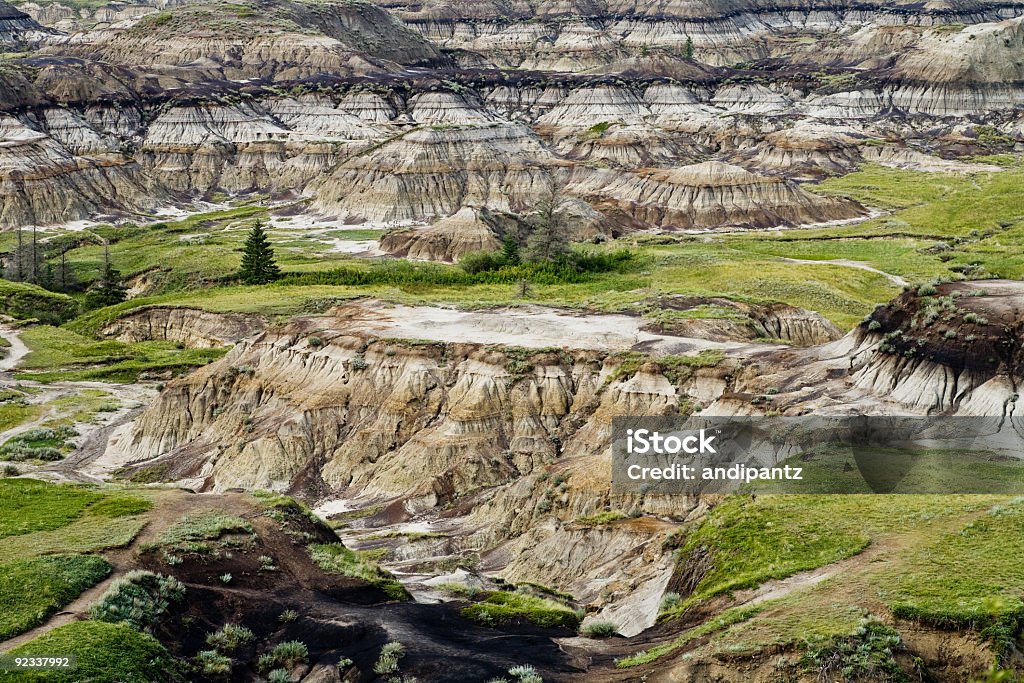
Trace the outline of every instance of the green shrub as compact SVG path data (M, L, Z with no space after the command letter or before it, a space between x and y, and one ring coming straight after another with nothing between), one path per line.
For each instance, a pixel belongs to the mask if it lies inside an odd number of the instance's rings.
M111 623L125 623L140 631L149 631L158 624L174 603L180 603L184 598L185 586L175 578L141 570L135 570L118 579L90 609L90 613L93 619Z
M682 605L683 601L680 595L674 592L668 592L663 595L660 604L660 612L669 612Z
M374 663L373 672L382 676L397 673L399 669L399 661L405 656L405 647L399 642L394 641L386 644L382 647L378 660Z
M818 680L869 681L906 681L906 676L895 660L895 654L904 648L899 634L874 617L867 617L850 637L836 638L809 645L801 661L804 667L817 671Z
M588 624L581 629L581 634L589 638L607 638L615 636L618 632L617 626L614 623L606 621L599 621Z
M205 650L200 652L194 657L196 665L202 673L208 676L225 676L231 674L232 662L230 658L219 653L215 650Z
M291 683L291 675L286 669L274 669L268 673L267 678L268 683Z
M305 662L308 657L308 649L306 645L299 641L286 641L275 646L270 654L276 664L280 665L288 669L291 669Z
M252 642L255 637L251 630L243 626L232 624L226 624L214 633L209 634L206 640L207 644L221 652L232 652L242 645Z
M543 679L532 665L519 665L509 669L508 672L519 683L543 683Z

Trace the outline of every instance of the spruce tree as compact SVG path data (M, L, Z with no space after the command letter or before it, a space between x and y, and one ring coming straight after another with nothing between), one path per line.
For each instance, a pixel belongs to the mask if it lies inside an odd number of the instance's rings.
M280 278L281 272L275 261L274 251L270 245L266 232L261 222L257 221L249 233L244 246L242 261L238 276L241 281L246 284L265 284Z
M507 233L503 239L502 254L502 258L505 263L509 265L517 265L521 262L520 251L520 246L518 241L511 233Z
M694 55L694 45L691 37L688 36L685 43L684 50L684 58L692 60Z
M567 199L560 184L553 183L545 194L540 197L537 204L537 211L530 217L531 231L526 243L526 257L531 261L556 261L569 255L569 227L566 219Z
M85 295L85 303L88 308L99 308L114 305L127 299L127 291L123 284L120 272L113 267L110 261L108 245L104 244L104 266L100 277Z

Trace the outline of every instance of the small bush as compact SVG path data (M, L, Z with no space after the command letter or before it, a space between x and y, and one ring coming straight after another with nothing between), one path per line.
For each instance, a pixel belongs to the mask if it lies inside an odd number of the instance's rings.
M268 683L291 683L291 675L286 669L275 669L270 671L267 677Z
M668 592L663 595L660 605L660 612L668 612L680 606L683 601L680 595L674 592Z
M278 618L279 622L284 623L290 623L295 621L298 617L298 612L292 609L286 609L280 614Z
M125 623L140 631L151 631L173 604L184 600L185 588L181 582L171 576L165 576L142 570L134 570L116 581L89 611L93 619L113 623Z
M543 679L532 665L519 665L509 669L508 672L512 676L520 683L543 683Z
M588 624L581 629L581 634L589 638L607 638L615 636L618 632L617 627L614 623L606 621L601 621Z
M272 650L271 655L276 663L286 668L291 669L305 662L308 657L308 649L306 645L299 641L287 641L279 644Z
M231 659L219 653L215 650L205 650L198 653L195 657L195 663L202 673L209 676L225 676L230 674L232 665Z
M209 634L206 640L207 644L221 652L232 652L242 645L252 642L255 637L251 630L243 626L232 624L226 624L216 632Z
M405 647L399 642L394 641L386 644L382 647L379 658L374 665L373 671L379 675L383 676L389 674L397 673L399 668L399 661L405 656Z

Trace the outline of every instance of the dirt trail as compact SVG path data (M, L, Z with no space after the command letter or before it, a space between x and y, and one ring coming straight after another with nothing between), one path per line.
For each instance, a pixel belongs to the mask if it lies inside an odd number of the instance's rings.
M884 277L893 284L901 287L909 284L906 280L899 276L883 271L863 262L846 259L831 259L827 260L799 259L785 257L781 257L781 260L791 263L815 265L834 265L858 269L878 274Z
M11 326L4 323L0 323L0 336L7 340L10 345L6 354L0 361L0 380L9 380L13 381L13 377L9 375L25 356L30 352L28 348L22 341L18 332Z

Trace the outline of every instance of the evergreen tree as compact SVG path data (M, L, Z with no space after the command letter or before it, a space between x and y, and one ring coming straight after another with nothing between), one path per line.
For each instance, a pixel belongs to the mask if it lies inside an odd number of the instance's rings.
M85 298L85 303L88 308L99 308L114 305L127 299L127 291L123 284L120 272L113 268L109 256L108 244L104 244L104 266L100 277L87 292Z
M17 234L17 245L8 260L4 273L5 278L12 281L38 283L38 275L43 269L42 259L43 253L38 247L35 235L35 230L33 230L33 238L30 242L26 242L23 235L23 231L19 230Z
M67 250L66 248L61 252L60 263L54 278L54 290L67 293L78 288L79 282L73 270L67 262Z
M502 258L505 263L509 265L517 265L521 262L520 251L520 246L518 241L511 233L507 233L504 237L502 251Z
M280 278L282 273L276 263L274 253L261 222L257 221L249 233L244 246L242 261L238 276L241 281L246 284L265 284Z
M693 59L694 53L694 45L691 37L687 36L684 48L684 57L687 59Z
M555 261L567 255L569 251L569 230L565 215L567 202L558 184L553 184L548 191L538 202L538 209L530 221L532 230L527 240L527 257L534 261Z

